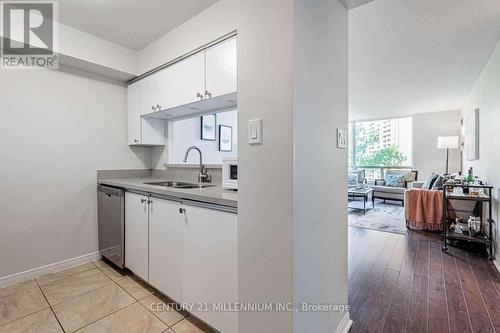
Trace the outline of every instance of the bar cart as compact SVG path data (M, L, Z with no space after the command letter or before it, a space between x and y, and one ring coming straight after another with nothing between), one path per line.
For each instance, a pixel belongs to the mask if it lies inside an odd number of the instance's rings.
M494 260L494 250L492 237L493 235L493 226L494 222L492 218L492 193L493 187L484 185L456 184L445 184L443 190L443 238L444 242L443 251L446 251L451 240L485 244L489 260ZM459 200L474 201L479 207L478 214L481 219L479 232L474 235L466 233L458 233L450 228L448 220L448 204L449 200ZM486 202L487 206L487 218L483 220L483 207ZM456 194L455 188L462 188L463 194ZM475 194L470 194L476 191ZM484 222L486 219L487 223Z

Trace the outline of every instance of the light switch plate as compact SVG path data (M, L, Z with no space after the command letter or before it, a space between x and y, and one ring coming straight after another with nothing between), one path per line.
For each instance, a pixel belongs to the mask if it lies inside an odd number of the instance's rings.
M348 137L347 130L343 129L337 128L337 148L342 149L346 149L347 147L347 143Z
M248 126L249 124L248 131L248 136L249 144L262 144L262 120L260 119L253 119L255 120L250 120Z

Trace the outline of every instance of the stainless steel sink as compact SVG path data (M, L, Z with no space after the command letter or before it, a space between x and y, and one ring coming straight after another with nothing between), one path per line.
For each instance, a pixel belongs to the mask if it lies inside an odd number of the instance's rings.
M175 188L192 189L201 188L199 189L203 188L212 187L216 185L212 185L194 184L187 184L189 185L185 185L174 187Z
M183 182L171 181L164 181L160 182L147 182L143 184L168 187L184 189L194 189L212 187L216 185L214 185L196 184Z
M169 187L174 187L186 185L192 185L189 183L173 181L163 181L161 182L149 182L143 183L149 185L153 185Z

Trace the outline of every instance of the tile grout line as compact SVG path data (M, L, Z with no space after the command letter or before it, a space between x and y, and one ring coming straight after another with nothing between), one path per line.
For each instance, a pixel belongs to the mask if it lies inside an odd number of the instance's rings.
M54 316L60 327L63 332L66 332L60 321L48 300L46 297L46 296L38 283L38 280L37 282L36 279L34 280L39 289L43 296L49 307L49 308Z
M64 278L70 277L75 275L87 272L96 268L97 268L92 262L88 262L80 265L74 266L67 269L72 269L72 268L87 264L90 264L94 266L94 267L84 271L72 273L65 276L61 276L61 277L55 280L43 285L44 286L48 285L49 284L60 280ZM43 275L33 279L39 286L41 290L41 287L43 286L40 286L37 280L42 277L45 275ZM62 270L57 272L46 274L47 275L59 273L64 271L66 270Z
M80 330L96 322L106 318L116 313L133 305L137 303L143 307L144 308L156 318L161 321L161 322L167 326L167 328L164 332L171 330L175 333L175 332L172 328L173 325L171 326L164 322L158 317L153 313L146 308L140 301L152 295L156 295L156 292L153 292L153 293L146 296L145 297L138 300L129 293L126 289L121 286L114 280L110 278L112 282L116 285L133 299L134 301L133 303L125 307L113 312L102 318L96 320L78 329L79 330ZM99 269L102 273L107 274L102 270L101 270L99 266L96 265L97 269ZM185 319L186 317L185 317L175 323L174 325ZM123 277L118 281L125 279L128 275ZM109 264L108 267L110 267Z
M138 300L134 297L124 288L117 283L117 281L113 280L112 280L116 285L124 291L131 297L136 301L132 304L138 303L142 306L150 313L158 319L167 326L167 331L177 324L181 321L189 317L189 315L184 317L170 326L170 325L166 323L154 313L145 307L141 302L141 301L150 296L158 294L157 293L155 289L152 294L148 295L143 298L139 300ZM120 280L124 279L126 277L125 275L122 279L118 279ZM103 273L105 272L101 270Z
M38 313L44 311L51 308L49 307L51 306L44 308L28 314L22 316L14 320L12 320L8 322L6 322L0 325L0 329L1 328L8 325L13 323L17 321L25 318Z
M110 283L104 285L88 291L84 293L76 295L62 301L52 305L49 302L49 306L56 306L62 304L66 302L74 299L88 294L94 291L105 287L111 285L113 281L108 277L106 276L111 282L108 282Z
M175 322L174 324L170 325L166 323L154 313L145 307L141 302L141 300L143 300L148 297L153 295L157 295L157 292L155 288L153 292L153 293L146 296L145 297L138 300L134 297L124 288L118 284L115 280L111 279L114 283L136 301L132 304L128 306L130 306L136 303L138 303L143 307L156 318L158 319L167 326L167 330L165 331L171 330L175 333L175 331L171 328L175 325L189 317L190 317L190 314ZM128 276L130 276L131 275L127 275L120 279L119 280L119 281L124 279ZM105 274L107 274L102 270L101 270L99 266L95 266L100 270ZM103 319L107 317L107 316L103 318L100 319ZM110 313L108 316L111 315ZM108 267L110 267L109 264Z
M33 281L36 285L38 289L42 294L48 306L48 307L31 313L20 317L14 320L5 323L1 325L0 326L4 326L11 323L42 311L48 309L50 309L56 319L61 327L64 333L65 332L63 328L53 310L51 305L45 295L42 289L37 280L39 278L45 275L41 275L41 276L22 282L18 282L21 283L25 283L31 281ZM6 297L12 296L22 292L28 288L24 288ZM89 270L68 275L68 277L77 274L81 273L86 272L94 268L89 269ZM96 267L93 263L89 261L89 262L80 264L83 265L89 263L95 267ZM48 274L52 274L64 271L65 270L60 271ZM73 267L76 267L81 265L77 265ZM16 284L12 285L13 286Z
M122 310L129 308L129 307L134 305L139 302L134 299L134 302L131 304L125 307L112 312L107 315L106 316L95 320L77 329L75 332L79 331L97 322L109 317L110 316Z
M89 326L112 315L135 304L140 302L138 301L129 293L114 280L109 277L104 271L100 269L100 267L96 265L92 262L93 265L101 272L105 275L117 286L122 290L134 300L134 302L127 306L123 308L117 310L110 313L104 317L100 318L77 329L77 331L84 329L84 328ZM127 276L125 276L121 279L123 279Z
M78 329L78 331L98 321L106 318L117 312L127 308L137 303L138 303L156 318L168 327L165 331L171 330L175 333L172 327L182 321L191 316L190 312L189 314L181 319L177 321L173 324L171 326L166 323L160 318L151 311L146 308L140 301L152 295L158 295L158 293L154 287L152 293L142 298L138 299L133 296L124 288L120 285L108 275L107 276L106 272L92 262L95 267L104 274L116 285L122 290L130 296L135 302L125 307L111 313L104 317L96 320ZM128 277L133 276L133 274L124 276L117 281L123 280ZM95 289L89 292L89 293L104 287L109 286L108 285ZM106 267L114 268L105 263ZM65 303L63 302L58 304ZM78 297L80 296L75 296Z

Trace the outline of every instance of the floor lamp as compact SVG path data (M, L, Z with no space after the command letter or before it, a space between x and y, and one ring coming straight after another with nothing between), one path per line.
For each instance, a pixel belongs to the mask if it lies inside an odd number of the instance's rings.
M449 173L449 150L452 149L458 149L459 147L459 137L457 136L439 136L438 139L437 148L440 149L446 149L446 173L444 174L448 175Z

